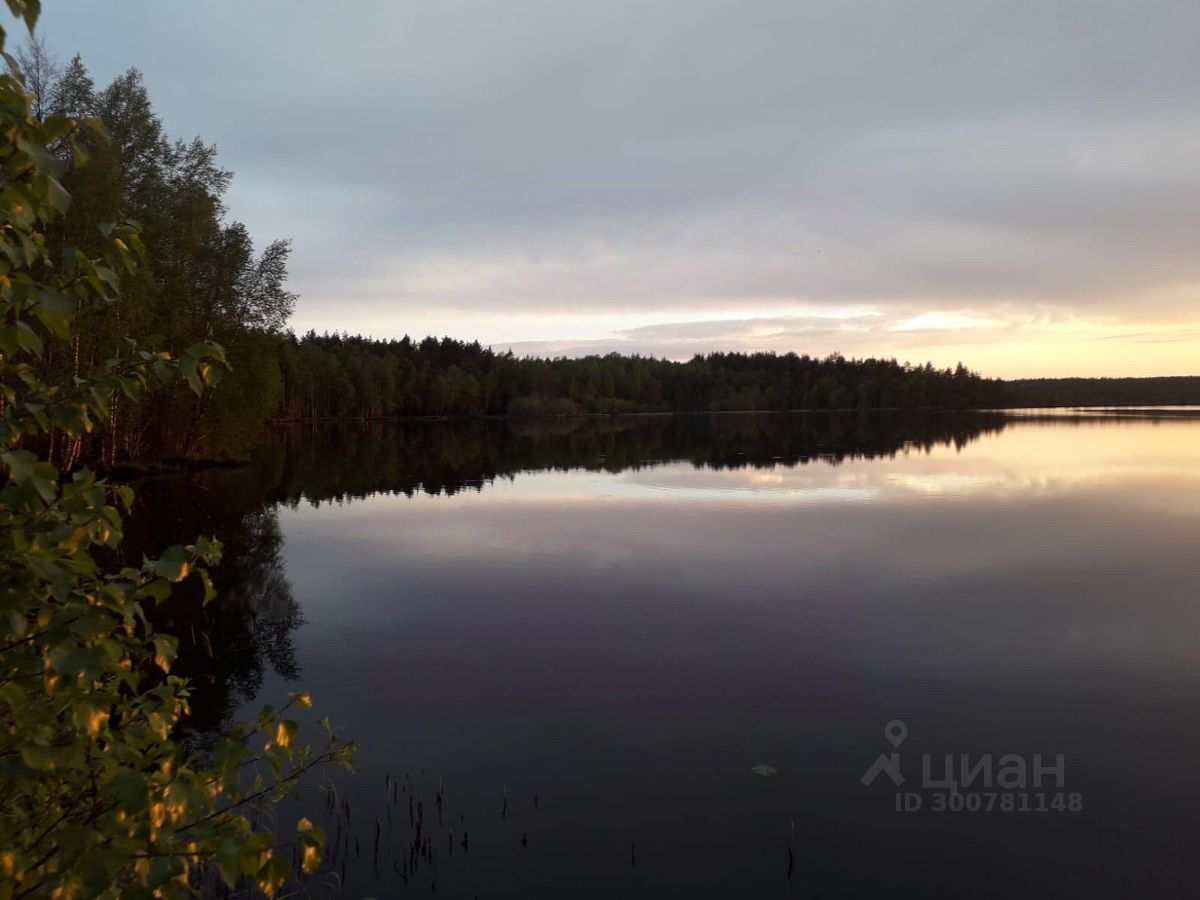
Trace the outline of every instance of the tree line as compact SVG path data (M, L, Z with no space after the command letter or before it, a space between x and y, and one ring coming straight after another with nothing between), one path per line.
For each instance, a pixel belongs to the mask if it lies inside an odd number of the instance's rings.
M1200 405L1200 377L1190 376L1115 378L1068 378L1022 379L1003 382L1002 405L1009 407L1135 406L1169 406Z
M901 363L893 359L849 359L837 354L821 357L789 353L713 353L682 361L614 354L576 358L519 357L471 342L442 338L384 340L310 332L300 337L287 332L280 342L281 397L275 421L387 419L420 416L573 415L627 413L879 409L941 409L1200 404L1200 377L1118 378L988 379L960 364L951 369Z
M809 409L928 408L967 408L985 405L998 394L997 385L960 365L952 369L908 365L889 360L765 353L713 353L684 362L616 353L578 358L518 357L470 342L444 338L384 340L309 332L303 336L285 335L281 347L282 398L278 420L363 419L396 418L409 416L556 415Z

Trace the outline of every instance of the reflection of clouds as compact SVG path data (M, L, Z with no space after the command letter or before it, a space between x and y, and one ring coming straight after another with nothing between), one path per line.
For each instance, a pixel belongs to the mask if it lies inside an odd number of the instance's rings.
M733 494L753 495L757 499L774 496L781 498L789 497L812 502L836 502L869 499L902 499L913 495L930 496L965 495L993 491L1040 489L1056 484L1059 479L1033 479L1014 471L943 472L889 471L887 462L867 462L868 470L849 473L823 463L792 467L781 464L766 470L729 470L717 471L693 468L685 464L676 464L626 473L620 476L620 496L662 496L665 492L676 498L702 499Z
M756 472L751 477L752 484L765 486L776 485L782 485L784 480L783 475L772 472Z
M686 501L690 503L827 505L868 501L897 504L975 497L997 500L1020 497L1047 499L1073 492L1145 484L1135 503L1158 512L1194 516L1200 508L1193 501L1200 488L1200 423L1185 420L1160 422L1133 420L1070 425L1042 422L1019 422L962 447L908 445L893 456L834 460L822 455L796 464L763 462L716 468L679 459L648 459L617 472L581 469L519 471L486 483L481 494L469 491L449 496L415 495L404 502L441 509L492 501L510 506L565 505L580 501L668 503ZM369 525L360 537L374 541Z
M739 496L759 502L777 500L797 504L817 504L859 502L875 499L879 493L878 489L830 486L826 487L762 489L756 490L751 486L740 487L732 486L697 488L661 485L644 485L648 491L668 492L671 500L694 500L701 501L722 500Z
M456 495L375 495L356 503L284 510L289 576L301 591L307 620L320 626L406 629L416 634L442 616L449 642L459 642L465 621L510 617L511 634L588 637L581 618L597 615L620 633L629 603L642 615L663 614L662 634L743 616L746 608L824 646L843 647L856 658L902 658L951 665L960 654L970 668L993 652L1004 665L1074 659L1194 658L1200 608L1191 602L1195 530L1200 510L1200 429L1183 423L1063 428L1042 423L1015 426L958 450L944 448L880 458L715 470L677 461L614 473L582 470L531 472ZM599 652L632 642L614 637ZM527 623L555 621L562 624L530 630ZM705 615L679 616L692 607Z
M620 490L608 489L607 496L662 498L699 500L738 497L751 501L778 500L806 503L836 503L869 500L905 500L914 497L947 497L994 493L1044 491L1066 487L1059 478L1034 479L1016 472L987 471L954 473L875 470L847 474L828 467L814 471L812 466L790 468L782 464L766 471L714 471L668 466L620 475Z
M1005 476L1000 473L969 475L970 474L913 474L898 473L887 476L890 484L901 486L909 490L929 495L966 494L973 493L985 488L1005 484Z
M676 462L627 471L603 482L603 493L608 498L762 500L773 499L812 503L834 503L870 499L878 501L979 496L1052 496L1083 488L1139 481L1149 484L1170 480L1178 487L1175 491L1147 491L1144 500L1167 509L1188 509L1193 490L1200 490L1200 429L1187 422L1156 424L1142 423L1118 427L1059 427L1042 424L1010 428L959 451L941 446L929 452L907 452L890 459L856 460L834 464L820 459L800 464L713 470ZM515 493L529 487L519 481L508 487ZM559 486L564 488L572 477L568 472Z
M764 470L705 470L677 464L627 473L621 476L619 494L609 490L609 496L640 497L699 500L741 498L757 502L772 500L820 504L885 499L890 495L965 493L987 481L1002 481L1001 476L926 475L868 471L847 473L821 462L790 468L783 464Z
M1164 511L1196 516L1195 496L1200 490L1200 475L1136 467L1027 471L981 467L977 471L947 472L888 470L883 460L863 463L876 469L852 474L816 469L819 464L789 468L782 464L766 471L693 469L689 464L668 464L614 475L590 473L536 473L493 485L485 495L492 501L517 505L556 504L584 501L655 503L695 502L797 505L826 505L869 501L886 504L971 498L992 499L1018 498L1045 499L1083 490L1144 483L1149 487L1138 502ZM457 494L454 498L412 498L433 504L474 502L475 498ZM1157 490L1158 483L1169 483L1173 490Z
M621 487L620 496L702 500L719 498L776 499L812 503L833 503L871 499L879 494L880 486L860 477L847 479L826 464L814 463L792 467L780 464L768 468L724 470L698 469L686 464L675 464L624 473L618 477Z

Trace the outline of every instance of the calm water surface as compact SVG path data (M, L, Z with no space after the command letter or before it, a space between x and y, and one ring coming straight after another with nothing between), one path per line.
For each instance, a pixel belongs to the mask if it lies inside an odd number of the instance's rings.
M196 735L301 688L361 747L357 777L337 776L351 821L332 818L316 785L307 787L302 810L343 835L328 885L344 878L344 896L553 897L1064 896L1195 895L1200 881L1191 853L1200 834L1200 421L1173 411L1169 417L939 417L721 416L563 423L417 423L407 427L281 432L253 469L144 483L146 541L179 540L200 529L229 534L220 605L175 626L209 631L213 659L197 641L186 663L198 682ZM999 786L961 788L994 808L938 810L940 789L923 785L923 755L940 779L946 755L1063 759L1064 775L1016 790L1008 811ZM412 865L409 797L420 801L435 857ZM860 781L878 756L893 753L905 784ZM894 749L884 728L896 719L907 731ZM901 792L920 799L920 811L896 811ZM375 819L382 835L378 860L372 849Z

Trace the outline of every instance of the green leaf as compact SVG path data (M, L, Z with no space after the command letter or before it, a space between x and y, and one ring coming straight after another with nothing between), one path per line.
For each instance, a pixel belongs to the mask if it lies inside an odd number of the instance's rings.
M133 814L141 811L147 806L149 794L147 781L144 775L126 767L117 769L111 780L105 786L106 793L115 798L127 814Z
M40 461L31 451L19 450L0 455L0 459L8 467L11 479L15 484L32 486L45 502L50 502L56 497L58 472L51 464Z
M43 342L40 336L24 321L20 321L16 323L15 331L17 340L20 348L40 358L43 353Z
M206 604L210 603L216 596L216 591L211 578L207 570L203 568L196 568L195 573L200 578L203 588L203 602Z
M14 327L0 327L0 352L9 357L15 356L18 352L21 346L16 328Z
M48 198L51 204L60 214L65 214L70 205L72 200L71 196L54 177L47 177L47 192Z
M238 835L228 835L219 842L214 857L214 862L221 876L227 887L234 888L242 872L242 842Z
M185 872L184 862L176 857L159 857L152 862L149 879L149 886L156 889L161 887L172 879L177 877Z
M20 753L21 759L29 768L39 771L53 770L63 760L63 754L61 749L36 746L26 746L21 748Z
M151 599L159 603L167 599L172 593L170 585L167 581L160 579L156 579L139 588L135 596L139 600Z
M76 314L78 306L77 302L57 291L45 288L40 294L32 312L53 335L65 340L70 336L70 324Z
M37 23L41 8L40 0L7 0L7 4L13 15L23 18L27 28L32 32Z
M153 638L153 643L155 650L155 663L165 672L169 672L175 660L178 646L178 639L168 635L158 635Z
M192 566L187 552L183 547L175 546L165 551L158 560L148 563L146 567L148 571L152 572L171 582L177 582L186 577Z
M262 890L269 895L273 895L283 886L291 872L290 865L285 861L277 857L272 857L257 870L256 878Z
M88 117L81 120L81 123L95 134L99 138L105 142L111 141L111 137L107 129L102 120L98 117ZM103 223L110 225L110 230L116 223Z
M134 492L128 485L116 485L113 489L117 497L126 511L131 511L134 503Z
M19 138L16 142L18 149L30 158L38 172L56 173L60 171L63 164L52 155L44 143L34 140Z

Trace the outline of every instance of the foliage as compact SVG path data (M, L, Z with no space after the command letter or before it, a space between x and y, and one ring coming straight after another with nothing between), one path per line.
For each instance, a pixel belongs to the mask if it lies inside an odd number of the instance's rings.
M962 408L987 405L997 386L960 365L954 369L902 365L893 360L851 360L835 354L821 359L792 353L714 353L684 362L614 354L576 359L521 358L450 338L384 341L310 333L298 339L290 336L282 345L283 398L280 419L380 418L422 415L549 415L756 410L906 408Z
M205 565L219 559L220 545L204 537L135 566L106 572L96 557L122 540L122 513L134 500L131 489L106 484L85 468L67 476L33 449L74 447L112 417L118 401L134 410L146 394L181 387L200 399L213 390L225 369L224 352L212 341L193 342L174 354L140 350L131 340L115 340L116 355L84 369L75 325L115 306L118 287L141 276L142 239L132 224L105 224L79 245L61 242L71 197L65 187L91 155L80 149L100 145L105 129L98 120L38 115L11 59L12 73L0 78L0 475L0 897L182 896L214 870L230 885L249 878L268 894L279 890L292 873L275 836L252 825L251 811L288 793L305 773L324 762L346 760L349 748L331 732L319 752L298 746L289 707L310 705L307 695L295 695L285 709L264 711L254 726L237 726L203 758L188 754L171 737L189 706L187 682L171 674L178 641L151 628L146 607L169 601L177 584L193 577L212 596ZM296 834L306 872L318 866L323 834L303 819ZM77 364L70 379L47 379L47 360L56 354ZM34 0L6 0L10 9L32 27L40 5Z
M1002 394L1002 405L1012 407L1122 406L1157 405L1171 406L1200 405L1200 377L1190 376L1169 377L1020 379L1004 382Z
M952 369L899 363L893 359L848 359L837 354L821 358L795 353L711 353L683 362L614 354L576 358L519 358L469 342L443 338L381 340L345 335L320 335L311 332L299 338L288 334L281 343L282 401L277 416L281 420L398 418L411 416L484 415L553 416L647 412L717 412L754 410L913 409L949 409L1087 405L1200 404L1200 378L1102 378L1002 380L984 378L960 364Z
M219 165L216 148L199 140L171 140L156 114L141 75L131 68L105 87L97 87L79 55L60 68L44 44L33 40L20 54L27 71L36 75L27 86L35 95L35 119L92 117L105 128L108 138L85 132L74 141L50 147L57 159L87 158L88 166L67 168L61 182L78 200L46 229L46 241L55 253L69 246L100 253L97 225L126 215L137 220L147 248L140 267L124 279L120 302L84 309L76 322L76 340L68 352L48 352L42 360L43 377L50 383L66 384L110 355L125 335L177 355L196 342L217 341L224 347L232 364L229 383L218 390L207 384L196 394L179 382L150 384L140 405L118 397L106 420L76 442L51 432L44 449L49 459L67 470L82 461L112 464L123 458L240 454L254 440L279 401L278 338L296 299L286 288L289 242L277 239L258 252L245 226L227 219L224 197L233 176Z

